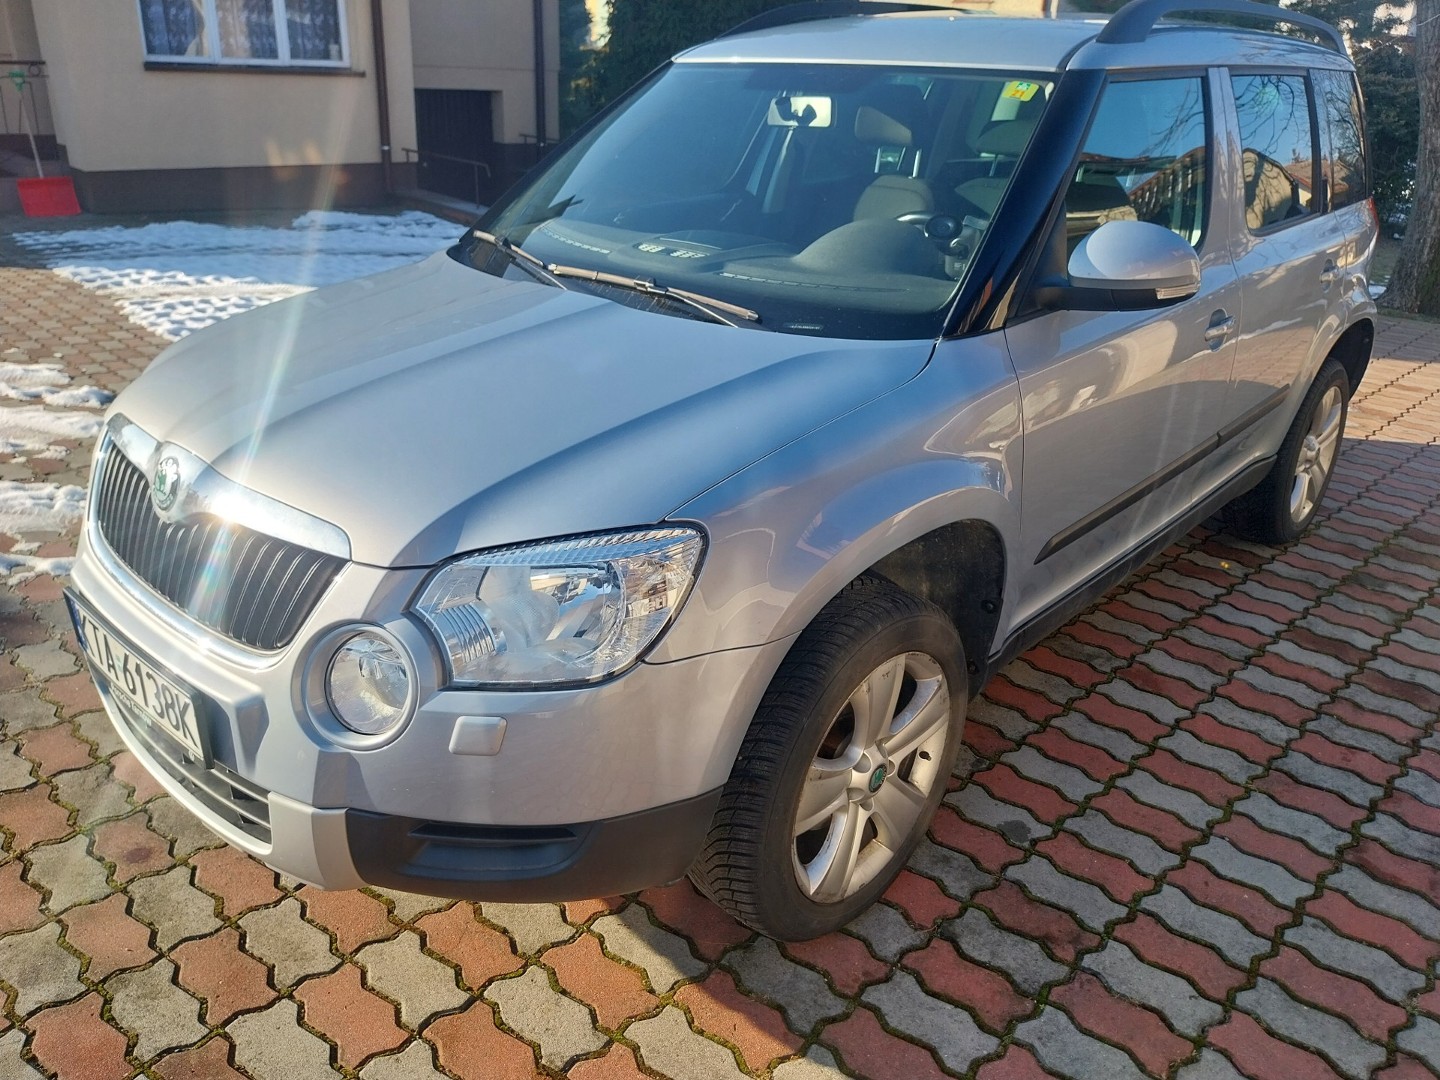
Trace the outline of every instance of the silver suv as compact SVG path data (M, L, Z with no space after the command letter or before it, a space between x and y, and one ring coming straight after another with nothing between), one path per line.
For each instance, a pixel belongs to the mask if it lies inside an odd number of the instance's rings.
M113 724L141 762L217 834L272 866L329 889L372 885L475 899L534 901L619 893L685 876L741 921L779 939L806 939L848 922L881 894L925 831L956 761L967 703L993 672L1197 522L1222 509L1245 535L1284 543L1308 527L1324 494L1375 325L1365 274L1376 236L1357 83L1337 32L1300 14L1229 0L1197 5L1297 25L1320 39L1157 20L1197 0L1136 0L1109 21L995 19L917 3L851 2L785 8L677 57L576 135L449 250L411 267L282 302L195 335L169 350L115 402L96 456L90 510L69 602Z

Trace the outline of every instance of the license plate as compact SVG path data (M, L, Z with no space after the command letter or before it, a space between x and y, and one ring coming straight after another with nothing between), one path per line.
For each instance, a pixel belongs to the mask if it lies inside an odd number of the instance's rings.
M96 675L104 681L108 689L131 707L130 711L158 732L178 742L199 762L208 765L209 761L195 694L184 688L110 629L72 594L67 592L66 598L79 642Z

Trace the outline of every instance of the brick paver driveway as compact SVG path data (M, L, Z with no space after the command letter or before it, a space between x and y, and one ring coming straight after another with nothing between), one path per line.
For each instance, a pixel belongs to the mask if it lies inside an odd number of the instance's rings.
M1203 528L994 681L974 709L963 768L925 846L885 900L842 935L781 948L728 921L683 884L634 896L553 906L469 905L377 892L325 894L284 879L216 842L146 777L110 731L76 658L53 578L0 591L0 1078L232 1077L295 1080L316 1076L499 1078L565 1074L581 1080L630 1076L819 1078L827 1076L1233 1080L1440 1076L1440 737L1435 733L1440 694L1440 325L1387 321L1351 417L1351 433L1319 528L1288 551L1254 548ZM42 270L0 269L1 361L35 362L61 354L77 378L118 389L161 346L95 295ZM0 461L0 480L80 480L84 449L63 460ZM68 549L63 538L41 538L46 553Z

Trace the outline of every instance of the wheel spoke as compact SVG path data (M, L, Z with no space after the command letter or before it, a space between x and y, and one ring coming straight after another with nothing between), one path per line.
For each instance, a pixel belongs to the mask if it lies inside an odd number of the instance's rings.
M817 828L847 804L851 767L827 760L818 760L811 765L802 790L794 828L794 835L798 836Z
M893 718L901 687L905 661L904 656L898 656L888 661L871 673L849 699L855 718L854 745L864 750L875 746L888 731Z
M915 693L902 716L897 719L901 722L893 734L881 740L881 746L891 766L896 767L934 735L947 727L950 719L950 704L948 690L942 677L917 682Z
M866 823L871 815L857 804L850 803L841 819L831 830L821 851L805 868L810 894L815 901L823 903L839 901L846 896L858 862Z
M1327 466L1318 460L1309 467L1309 489L1312 494L1312 501L1318 501L1320 494L1323 489L1328 473Z
M1302 468L1297 474L1292 489L1290 504L1292 517L1298 522L1305 517L1308 511L1310 480L1308 470Z
M899 849L922 812L926 799L926 794L908 782L893 776L873 797L873 814L878 833L878 841L893 851Z

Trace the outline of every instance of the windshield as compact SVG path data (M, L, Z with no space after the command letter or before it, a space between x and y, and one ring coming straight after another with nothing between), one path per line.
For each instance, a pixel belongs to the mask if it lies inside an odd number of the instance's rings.
M670 66L546 166L483 220L480 226L549 264L619 275L753 310L763 330L836 337L890 339L934 337L966 273L1049 96L1052 83L1037 77L847 65L678 63ZM564 283L669 313L698 317L694 311L605 283ZM473 236L461 257L495 272L494 247Z

